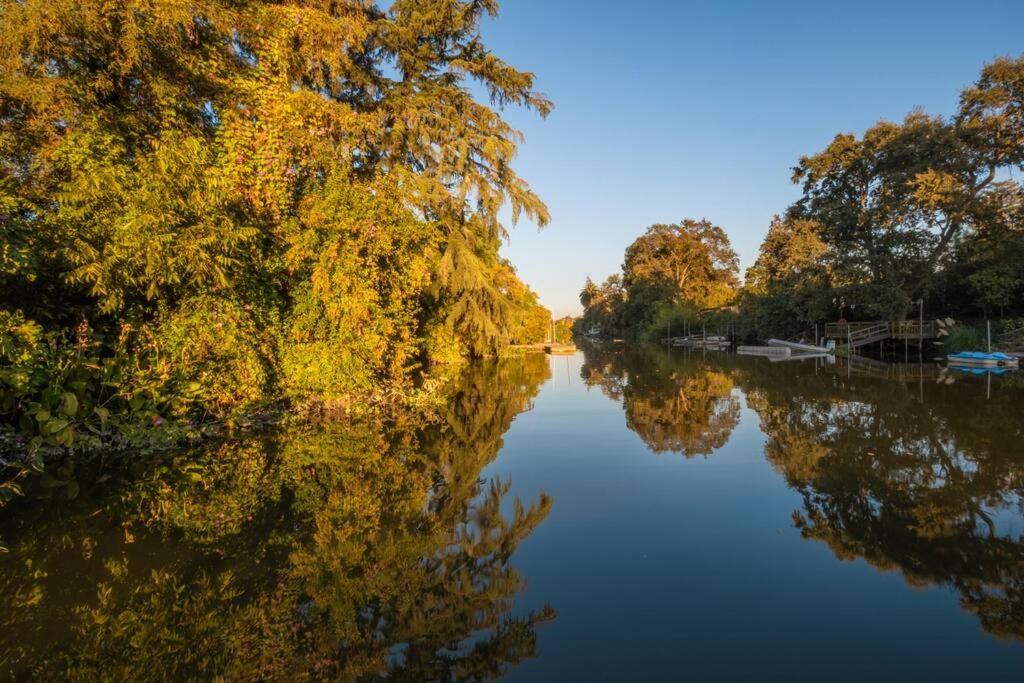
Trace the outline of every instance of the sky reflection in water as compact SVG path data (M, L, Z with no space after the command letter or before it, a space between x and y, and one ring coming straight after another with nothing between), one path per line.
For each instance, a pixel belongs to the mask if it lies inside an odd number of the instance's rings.
M12 677L140 678L224 675L229 678L327 677L344 680L485 680L507 675L508 680L781 680L825 676L830 680L955 680L1024 671L1024 451L1024 375L980 378L870 364L778 363L723 354L606 346L570 357L533 356L477 365L464 375L446 406L431 414L402 416L393 421L291 429L192 451L111 482L95 482L81 472L82 495L75 501L8 513L0 532L12 551L0 560L0 661Z

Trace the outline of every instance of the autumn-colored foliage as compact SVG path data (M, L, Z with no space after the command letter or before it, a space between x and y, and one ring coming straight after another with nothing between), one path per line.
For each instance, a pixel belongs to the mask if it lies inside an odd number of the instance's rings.
M273 402L344 401L375 395L400 395L439 362L497 353L508 343L534 335L541 307L497 252L505 229L498 216L501 206L544 225L547 208L512 168L520 136L500 115L507 104L547 114L552 105L533 89L534 75L517 70L488 51L478 34L482 19L497 12L497 1L397 0L384 9L363 0L274 2L226 0L0 0L0 318L5 346L0 386L5 434L48 446L68 446L85 434L99 407L124 416L122 405L145 398L149 423L238 417ZM56 378L88 375L121 357L133 359L98 394L89 380ZM66 409L62 429L37 416L61 396L74 396L79 410ZM88 353L74 353L77 328L89 329ZM50 380L24 380L25 372ZM477 101L479 87L491 101Z

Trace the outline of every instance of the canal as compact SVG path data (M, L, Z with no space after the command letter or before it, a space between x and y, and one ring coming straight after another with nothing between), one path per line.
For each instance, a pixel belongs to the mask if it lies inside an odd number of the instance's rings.
M395 680L619 681L624 680L955 680L1017 677L1024 668L1024 380L1020 374L989 376L956 373L934 365L895 366L818 360L779 362L721 352L591 345L572 357L527 356L478 364L465 372L443 404L379 420L293 426L140 462L117 478L67 472L49 478L33 505L5 511L0 537L9 550L0 559L0 665L9 678L137 679L168 678Z

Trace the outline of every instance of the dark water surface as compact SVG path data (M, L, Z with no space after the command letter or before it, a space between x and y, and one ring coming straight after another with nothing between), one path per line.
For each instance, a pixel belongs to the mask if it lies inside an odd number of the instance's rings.
M0 557L0 671L9 678L230 679L614 681L627 680L1024 680L1024 377L949 374L936 366L888 366L869 361L780 363L720 353L604 346L570 357L535 356L481 364L467 371L448 405L391 421L290 429L188 452L104 482L79 475L81 494L68 503L66 478L46 482L54 503L5 510L0 536L11 551Z

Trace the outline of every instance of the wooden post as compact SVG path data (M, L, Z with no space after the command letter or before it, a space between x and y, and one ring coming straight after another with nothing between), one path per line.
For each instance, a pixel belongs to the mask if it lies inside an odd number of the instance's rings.
M923 356L923 296L919 301L919 358Z

